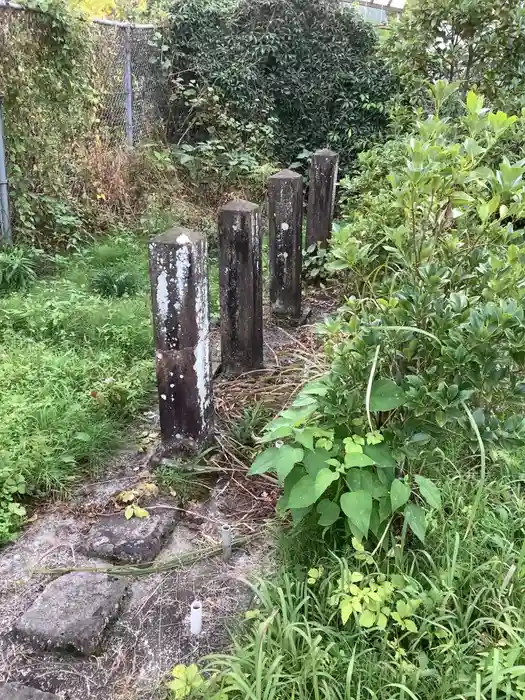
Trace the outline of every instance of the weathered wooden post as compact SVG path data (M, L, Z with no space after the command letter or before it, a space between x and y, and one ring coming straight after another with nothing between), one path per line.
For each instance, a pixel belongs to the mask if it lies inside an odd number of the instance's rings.
M283 170L268 179L269 252L270 294L272 313L279 317L286 317L292 320L299 320L301 313L302 234L303 210L303 183L301 175L291 170Z
M224 373L234 375L260 368L263 363L262 275L261 263L262 253L262 245L259 206L243 200L235 200L222 207L219 212L220 285L221 337L221 366Z
M209 333L207 250L206 238L200 233L176 227L167 232L152 238L149 247L149 255L154 329L156 346L156 366L160 413L161 436L164 444L174 448L193 449L206 442L213 430L212 380Z
M339 154L327 149L314 152L310 169L310 179L307 218L307 245L317 244L322 247L326 247L327 243L331 236L331 230L338 170Z

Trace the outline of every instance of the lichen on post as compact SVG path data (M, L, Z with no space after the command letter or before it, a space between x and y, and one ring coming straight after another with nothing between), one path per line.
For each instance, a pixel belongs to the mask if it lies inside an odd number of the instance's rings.
M222 207L219 212L220 285L221 335L221 368L225 374L236 375L262 367L263 361L262 271L261 265L262 251L260 212L258 205L242 200L235 200Z
M284 170L268 178L269 263L270 285L270 299L272 312L275 316L287 318L292 321L297 321L301 314L302 233L303 211L303 181L301 175L291 170Z
M156 350L156 367L159 401L161 433L163 442L168 447L188 449L197 448L209 439L213 430L212 380L209 333L209 294L207 264L207 239L200 233L176 227L167 232L152 238L149 247L149 257L153 315Z
M312 158L310 170L310 178L307 217L307 246L316 245L325 248L331 236L332 221L335 201L339 157L337 153L328 149L323 149L315 152Z

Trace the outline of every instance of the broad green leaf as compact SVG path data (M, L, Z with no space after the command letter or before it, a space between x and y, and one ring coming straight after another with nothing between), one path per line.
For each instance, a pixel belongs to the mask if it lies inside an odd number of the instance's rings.
M283 492L277 503L277 508L278 512L285 512L288 508L288 500L293 486L304 476L305 472L303 465L296 465L285 479Z
M304 451L302 448L295 448L289 445L285 445L279 448L275 447L269 448L260 453L252 466L248 472L248 475L256 475L265 473L271 470L276 472L281 483L283 483L286 477L295 465L303 459Z
M294 440L308 450L313 451L314 447L314 437L316 433L315 428L311 428L307 427L302 429L294 429Z
M351 598L346 598L341 601L340 606L341 619L343 624L347 623L353 611L353 606Z
M366 491L362 490L361 491L349 492L342 494L340 501L340 505L343 511L351 523L355 525L362 534L366 537L368 533L373 503L371 494Z
M328 527L335 523L340 516L340 507L334 502L328 499L323 499L318 504L316 509L319 514L318 524L323 527Z
M390 496L392 511L393 512L405 505L410 497L411 490L409 486L399 479L396 479L391 483Z
M359 626L365 628L369 628L373 627L376 621L376 613L369 609L365 609L361 614L359 618Z
M292 517L292 519L295 526L300 523L312 509L312 505L308 507L292 509L290 510Z
M293 509L302 509L314 504L317 499L316 487L314 478L310 475L306 473L292 488L288 500L288 508Z
M473 90L470 90L467 95L466 103L468 111L472 114L480 114L483 108L484 100L484 96L476 94Z
M362 477L363 471L359 468L351 468L347 473L345 477L346 482L348 486L351 491L357 491L362 490Z
M385 443L375 445L368 445L364 447L364 453L372 459L373 459L375 464L380 467L389 467L396 468L397 464L392 456L388 447Z
M406 399L404 391L391 379L380 379L373 382L370 398L370 408L371 412L389 411L399 407L405 403Z
M380 523L385 522L389 518L392 513L391 504L389 498L383 498L379 500L379 517Z
M319 498L329 487L333 482L339 480L339 474L335 473L328 468L324 468L317 473L315 480L315 487L316 497Z
M313 452L307 451L304 455L303 462L306 472L314 478L320 470L326 467L327 460L330 459L332 453L320 448L316 448Z
M423 543L425 542L426 528L425 513L421 507L415 504L408 504L405 509L404 516L408 525L416 537Z
M346 453L344 462L346 467L364 467L374 465L374 460L366 454L362 453L354 452Z
M419 487L420 493L423 498L431 508L441 509L441 495L439 489L434 482L427 478L416 474L414 478Z
M361 470L361 482L360 489L368 491L374 499L378 500L386 496L390 493L380 480L375 470L375 469L366 468Z

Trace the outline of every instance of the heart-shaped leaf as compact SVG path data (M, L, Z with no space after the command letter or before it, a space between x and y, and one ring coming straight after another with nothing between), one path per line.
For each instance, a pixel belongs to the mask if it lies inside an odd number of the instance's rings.
M341 511L339 506L334 502L328 499L322 499L317 506L317 511L319 514L318 524L323 527L328 527L335 523L340 516Z
M315 480L309 474L305 474L292 488L288 500L288 507L291 509L300 509L305 508L313 504L317 499Z
M392 512L396 511L406 504L410 496L411 490L409 486L399 479L395 479L391 484L390 493Z
M317 498L319 498L329 487L333 482L339 479L339 474L335 473L331 470L327 468L324 468L319 471L316 476L315 481L315 487Z
M366 491L362 490L361 491L349 492L343 494L340 499L340 504L341 508L350 521L356 526L361 533L366 537L368 533L373 503L371 494Z
M362 467L374 465L374 460L370 457L363 453L354 452L350 452L345 455L345 467Z
M279 448L275 447L269 448L258 455L254 463L250 469L247 475L254 475L266 473L271 470L276 472L281 483L283 483L286 477L297 463L303 459L304 451L302 448L295 448L289 445L285 445Z
M374 412L388 411L397 408L405 403L406 399L404 391L391 379L380 379L373 382L370 398L370 410Z

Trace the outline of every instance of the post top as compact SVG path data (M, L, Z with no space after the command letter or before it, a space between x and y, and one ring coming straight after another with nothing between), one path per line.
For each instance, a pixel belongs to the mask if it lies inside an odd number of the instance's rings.
M302 176L298 173L290 169L285 169L281 171L270 176L269 180L277 180L298 179L302 179Z
M259 211L259 206L249 201L238 199L229 202L220 208L220 212L226 211L235 212L245 212L250 213Z
M156 235L150 239L150 243L163 244L173 244L182 245L198 243L206 239L204 235L205 234L182 227L178 227L176 226L161 234Z
M316 151L315 150L314 156L331 157L338 157L338 153L330 149L326 148L324 149L320 149Z

